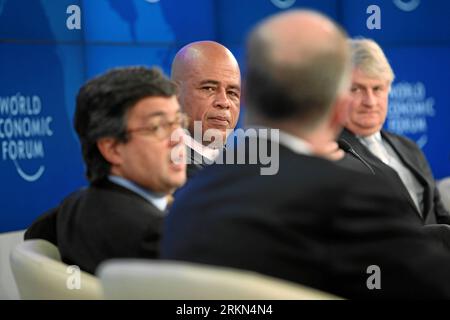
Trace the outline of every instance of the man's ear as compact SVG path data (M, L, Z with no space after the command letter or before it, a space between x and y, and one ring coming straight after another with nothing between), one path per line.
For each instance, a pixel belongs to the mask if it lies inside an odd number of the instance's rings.
M109 137L105 137L98 140L97 141L97 146L99 150L102 155L106 160L107 161L113 165L117 165L121 163L122 161L120 150L119 151L120 144L115 138Z

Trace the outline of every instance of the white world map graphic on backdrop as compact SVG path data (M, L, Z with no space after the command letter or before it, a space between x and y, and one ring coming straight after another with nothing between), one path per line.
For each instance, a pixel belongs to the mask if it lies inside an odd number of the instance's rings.
M415 135L417 143L422 149L428 141L428 119L436 117L436 99L432 96L428 95L425 83L421 81L414 82L402 81L393 85L389 97L389 109L387 119L387 129L401 135Z
M281 9L285 9L289 8L295 4L296 0L271 0L272 3L277 7Z
M421 1L419 0L393 0L394 4L401 10L406 12L410 12L415 10L420 4Z

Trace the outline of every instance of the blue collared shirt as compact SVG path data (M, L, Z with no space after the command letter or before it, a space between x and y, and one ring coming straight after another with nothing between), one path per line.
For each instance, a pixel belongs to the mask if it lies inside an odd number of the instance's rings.
M129 180L122 177L113 175L109 175L108 178L110 181L125 188L130 190L138 194L155 206L162 212L165 212L167 205L168 201L166 195L156 194L158 193L153 193L139 186L133 182Z

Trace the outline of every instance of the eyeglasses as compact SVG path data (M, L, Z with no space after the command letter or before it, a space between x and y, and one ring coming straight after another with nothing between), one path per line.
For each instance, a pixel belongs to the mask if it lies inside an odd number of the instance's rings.
M132 129L127 130L126 133L129 134L137 132L142 133L146 135L153 136L159 140L163 140L169 137L175 129L179 128L186 129L188 126L188 117L185 113L181 113L172 121L168 121L165 117L160 117L156 119L151 123L144 127Z

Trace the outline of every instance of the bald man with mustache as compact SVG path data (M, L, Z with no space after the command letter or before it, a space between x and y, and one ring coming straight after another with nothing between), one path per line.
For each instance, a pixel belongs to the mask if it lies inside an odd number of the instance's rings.
M212 41L199 41L184 46L176 55L172 64L171 78L178 84L178 99L183 110L189 117L189 131L193 138L188 137L184 140L188 148L188 178L192 176L207 163L211 163L217 156L220 150L225 143L228 135L236 126L239 117L241 92L241 79L239 66L231 51L219 43Z
M187 174L189 179L207 164L212 163L225 143L230 133L235 129L240 114L241 80L240 71L238 63L229 49L215 41L197 41L189 44L180 49L173 60L171 74L172 80L178 84L179 90L178 99L183 110L189 117L189 132L194 138L188 137L184 140L188 148L188 159ZM345 155L335 141L328 141L315 147L315 153L331 160L339 160Z

